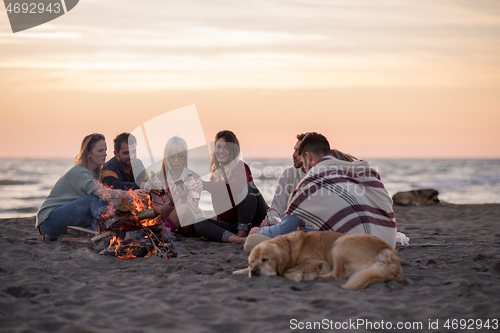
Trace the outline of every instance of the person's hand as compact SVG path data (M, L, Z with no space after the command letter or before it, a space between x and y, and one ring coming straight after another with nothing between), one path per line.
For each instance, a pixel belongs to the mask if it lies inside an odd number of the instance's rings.
M165 195L160 197L160 196L154 194L152 195L153 207L154 211L159 214L163 217L165 218L169 216L171 212L175 209L174 202L174 201L171 194L168 188Z
M267 218L267 215L263 220L260 226L261 227L265 227L270 226L269 222Z
M142 200L143 199L147 199L148 197L148 192L142 189L137 189L135 190L131 191L133 192L127 191L125 193L125 198L132 202L133 201L134 201L136 197Z
M178 186L174 186L172 196L174 198L174 202L177 201L178 198L180 198L182 203L186 203L187 201L187 197L189 193L190 189L186 186L184 186L184 190L183 190Z
M168 188L165 192L165 195L161 196L159 196L159 194L152 193L152 200L154 205L162 206L165 205L174 206L174 200L171 193L169 189Z
M249 231L248 235L258 234L261 228L259 227L254 227Z
M191 186L191 190L195 191L196 192L201 193L202 190L203 192L203 183L200 177L194 179L194 183Z
M158 189L151 189L150 193L155 195L159 196L161 191Z

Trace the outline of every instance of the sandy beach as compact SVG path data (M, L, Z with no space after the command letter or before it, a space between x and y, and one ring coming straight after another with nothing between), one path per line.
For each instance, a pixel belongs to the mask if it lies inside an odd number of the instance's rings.
M470 205L443 204L429 207L395 207L398 229L410 238L410 246L398 246L398 254L405 274L400 282L378 283L360 291L348 291L341 288L343 281L321 279L311 282L294 283L279 277L250 278L231 274L234 270L247 267L247 258L241 245L212 243L202 239L178 237L178 243L185 257L166 259L155 256L125 260L103 255L84 247L76 248L58 241L45 243L34 227L35 218L0 219L0 332L262 332L323 331L327 328L342 328L336 331L411 331L460 331L460 321L455 328L445 328L446 320L465 319L468 327L475 331L494 332L494 320L500 320L500 235L498 219L500 215L500 204ZM481 320L484 325L489 318L489 328L478 329L470 319Z

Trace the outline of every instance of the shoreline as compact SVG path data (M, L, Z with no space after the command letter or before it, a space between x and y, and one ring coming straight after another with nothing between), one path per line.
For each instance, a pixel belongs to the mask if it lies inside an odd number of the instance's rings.
M421 331L444 331L446 319L500 320L500 233L495 222L500 214L500 204L442 204L433 206L394 206L398 230L410 238L410 246L397 246L397 251L403 270L403 280L375 284L362 291L348 291L339 287L346 281L325 279L295 283L280 277L249 278L241 275L231 275L233 271L247 266L247 258L241 245L213 243L197 238L178 237L181 250L186 257L167 259L153 256L126 260L100 255L86 248L75 248L58 241L45 243L35 228L34 217L0 219L0 327L10 332L34 331L39 332L152 332L158 330L204 332L250 332L265 331L290 332L293 323L321 322L326 319L336 323L360 320L375 323L419 322L423 324ZM428 327L437 320L439 328ZM366 332L366 327L357 328Z

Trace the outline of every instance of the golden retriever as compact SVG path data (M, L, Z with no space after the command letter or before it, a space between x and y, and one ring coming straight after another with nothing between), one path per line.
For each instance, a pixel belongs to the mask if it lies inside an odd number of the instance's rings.
M404 192L399 192L393 195L392 200L393 198L393 204L400 205L431 205L435 204L440 203L438 196L439 192L434 189L419 189L421 190L416 190Z
M379 237L363 234L346 234L330 231L314 231L305 233L299 230L295 232L277 237L258 244L249 255L249 267L235 272L233 274L247 274L251 277L263 275L268 276L278 275L292 281L312 281L317 277L324 278L341 279L349 276L349 281L341 287L352 290L363 289L374 283L392 280L400 281L402 274L402 269L394 249Z

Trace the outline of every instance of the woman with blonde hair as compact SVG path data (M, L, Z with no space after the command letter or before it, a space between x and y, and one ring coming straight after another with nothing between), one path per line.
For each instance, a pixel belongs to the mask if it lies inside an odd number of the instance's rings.
M221 242L244 243L249 230L254 226L258 226L265 217L268 207L259 190L254 183L250 169L247 164L240 160L240 147L238 139L232 131L224 130L217 133L215 137L215 148L212 154L211 169L211 177L209 182L202 181L202 189L211 193L213 207L216 215L215 219L198 220L194 227L199 235L211 240Z
M162 183L167 185L173 198L175 210L167 214L162 213L165 226L172 231L178 230L183 236L196 236L193 225L194 219L203 217L203 211L200 209L198 197L194 198L190 183L189 173L194 179L200 176L188 168L188 146L184 139L177 136L173 136L168 140L164 150L163 158L161 168L159 172L159 178ZM157 203L157 197L152 200ZM179 214L182 210L183 214Z
M128 199L133 200L133 196L130 192L121 190L114 190L106 188L99 182L102 166L105 161L107 148L104 135L93 133L85 137L82 141L79 154L76 159L75 165L58 180L36 214L36 226L40 233L48 240L53 240L61 234L66 233L67 226L74 226L89 227L97 231L97 221L102 218L102 213L111 209L110 204L117 205ZM136 196L146 197L147 193L143 190L134 190Z

